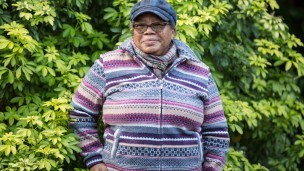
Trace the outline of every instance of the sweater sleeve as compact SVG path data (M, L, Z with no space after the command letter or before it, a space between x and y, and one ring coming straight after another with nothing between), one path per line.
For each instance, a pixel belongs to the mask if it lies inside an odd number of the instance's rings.
M69 114L70 120L70 124L73 131L80 137L79 141L79 146L82 150L81 154L84 158L84 162L88 168L102 162L102 157L101 153L103 146L100 140L98 133L97 126L97 122L100 116L100 111L104 100L103 94L105 86L105 75L103 69L102 59L96 60L83 79L73 97L71 103L73 107Z
M230 142L229 136L227 122L225 117L223 108L222 103L218 89L210 73L209 72L208 81L208 87L207 85L208 93L208 98L205 102L204 107L205 114L204 118L204 122L202 126L202 141L204 148L204 154L203 171L219 171L223 170L226 162L226 156L228 152L229 148L229 140Z

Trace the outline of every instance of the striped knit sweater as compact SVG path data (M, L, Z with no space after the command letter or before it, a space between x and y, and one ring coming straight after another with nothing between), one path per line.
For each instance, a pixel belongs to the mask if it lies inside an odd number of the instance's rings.
M173 40L177 48L178 57L162 79L158 79L150 69L135 55L130 39L116 50L101 55L101 58L94 63L79 86L72 100L73 109L70 114L72 128L80 137L80 145L87 168L102 162L106 164L109 170L139 171L144 170L168 170L215 171L224 169L226 155L229 147L229 138L227 126L218 89L211 75L209 68L197 58L188 46L177 40ZM97 122L101 115L105 128L102 143L98 135Z

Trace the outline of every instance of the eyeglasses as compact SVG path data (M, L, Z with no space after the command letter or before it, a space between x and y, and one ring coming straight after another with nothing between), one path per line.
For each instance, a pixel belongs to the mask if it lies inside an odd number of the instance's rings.
M143 33L147 30L148 26L149 27L155 32L159 32L163 30L166 26L167 25L170 23L166 22L156 22L158 23L153 23L149 25L142 23L134 23L133 26L134 30L138 31L137 32L142 34Z

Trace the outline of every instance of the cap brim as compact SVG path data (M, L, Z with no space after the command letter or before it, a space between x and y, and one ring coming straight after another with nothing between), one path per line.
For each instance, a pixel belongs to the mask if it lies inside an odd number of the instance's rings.
M134 14L133 20L135 20L138 16L143 14L146 13L152 13L156 15L161 18L161 19L165 21L169 21L169 17L168 19L166 16L159 12L155 10L151 9L148 9L144 10Z

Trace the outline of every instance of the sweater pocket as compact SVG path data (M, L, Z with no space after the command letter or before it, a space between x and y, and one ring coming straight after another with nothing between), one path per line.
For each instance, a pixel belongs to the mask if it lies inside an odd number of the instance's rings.
M121 133L120 129L117 129L114 134L113 137L114 138L112 147L110 155L111 160L112 158L113 160L116 156L118 145L120 134Z
M200 159L202 163L204 159L203 154L203 145L201 135L198 133L196 133L197 137L198 141L197 139L198 143L198 148L200 156Z

